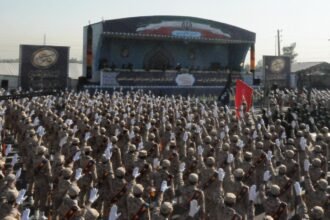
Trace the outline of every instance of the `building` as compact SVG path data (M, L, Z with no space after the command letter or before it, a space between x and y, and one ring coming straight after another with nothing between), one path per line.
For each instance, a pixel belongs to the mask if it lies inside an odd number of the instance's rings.
M256 35L252 32L230 25L210 20L192 17L172 16L146 16L109 20L89 25L84 27L83 51L83 75L90 84L113 87L117 86L138 87L176 88L182 86L197 88L199 86L223 86L226 82L228 74L232 74L233 79L240 77L240 72L243 68L244 62L247 52L251 49L251 66L254 70L254 47Z
M293 63L291 67L293 78L293 83L295 83L297 88L312 88L325 89L330 88L330 64L326 62L296 62L298 63Z

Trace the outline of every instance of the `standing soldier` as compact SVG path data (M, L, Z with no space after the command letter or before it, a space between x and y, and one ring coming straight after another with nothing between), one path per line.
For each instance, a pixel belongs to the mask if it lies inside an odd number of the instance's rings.
M198 188L198 183L199 179L197 174L195 173L191 173L188 178L188 183L184 184L182 177L182 172L184 171L184 167L180 166L179 175L179 184L180 188L179 189L181 197L180 202L178 205L182 212L181 214L182 218L180 219L185 219L188 215L190 202L193 200L197 200L198 204L199 204L200 208L199 212L196 215L194 219L205 219L205 201L204 194L202 190Z
M40 213L41 218L45 218L45 216L47 201L49 194L52 190L53 185L52 183L52 179L51 166L49 161L44 155L47 149L43 146L38 146L37 149L37 155L33 162L34 174L34 184L35 182L34 194L35 206Z
M71 186L72 183L71 183L70 179L73 173L73 171L69 168L64 168L61 173L61 175L58 180L58 183L56 187L54 187L54 198L53 196L54 202L53 204L54 210L57 210L61 204L63 200L64 197ZM57 215L55 212L54 214L55 220Z
M236 198L235 194L231 193L226 193L224 199L222 206L219 207L221 208L217 210L218 214L218 218L216 219L226 219L237 220L241 220L243 219L241 215L239 215L237 211L234 209L236 202Z
M271 185L269 191L268 196L266 196L266 193L265 184L262 184L261 187L259 195L265 211L266 215L268 215L276 219L286 220L288 216L287 204L279 199L280 192L281 190L279 186L275 185ZM265 182L269 182L268 181L270 177L269 170L268 172L266 171L263 178Z
M242 182L243 178L245 174L243 170L240 168L234 170L233 174L234 178L234 182L230 183L230 187L228 187L228 192L230 192L234 194L236 199L235 198L235 203L233 207L243 218L246 218L247 209L249 204L248 196L249 194L249 187Z
M167 183L167 187L168 185L171 190L167 190L165 193L164 198L165 201L172 201L172 200L174 196L174 177L169 171L171 164L171 162L170 161L165 159L161 163L161 169L157 170L154 171L153 176L153 186L155 187L156 193L159 193L161 190L161 185L163 181L166 181Z
M109 182L110 180L114 178L114 174L112 166L111 161L110 162L111 155L107 154L109 155L103 154L101 160L98 164L97 169L98 183L99 193L100 195L96 203L97 210L101 213L106 214L107 214L108 211L110 207L109 208L107 200L108 198L108 194L110 193ZM103 213L102 211L103 208Z
M127 196L129 192L129 187L128 183L125 179L125 177L126 171L124 167L120 167L115 170L115 177L110 179L108 179L108 183L110 192L105 204L104 208L104 212L103 216L105 217L109 215L108 214L109 208L115 204L117 204L119 208L119 212L122 213L122 217L123 219L127 219L127 204L128 206L127 200Z
M127 200L128 214L128 219L135 220L151 220L149 206L142 197L144 193L144 187L140 184L135 184L133 187L133 193L129 195Z
M205 197L205 207L206 215L208 215L208 218L212 219L216 219L216 214L215 210L217 209L217 205L219 205L219 199L221 195L220 189L221 187L221 183L218 179L218 171L215 169L214 164L215 166L215 161L213 157L208 157L206 160L206 167L203 161L202 155L200 155L199 157L200 177L201 175L200 186L201 190L203 190Z
M79 162L79 166L82 170L84 175L78 180L78 185L81 191L79 195L79 202L80 206L84 205L85 203L85 198L93 185L94 183L94 186L97 182L97 176L96 163L94 159L90 156L93 149L89 146L84 146L83 149L83 154Z
M152 169L151 165L147 162L147 153L145 150L141 150L138 155L138 159L135 165L136 169L137 167L140 173L139 177L136 179L137 183L139 183L146 187L152 186L151 185L151 175Z

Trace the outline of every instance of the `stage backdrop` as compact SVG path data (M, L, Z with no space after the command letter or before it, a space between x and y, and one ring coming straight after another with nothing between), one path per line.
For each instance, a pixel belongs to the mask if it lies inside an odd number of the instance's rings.
M265 88L271 88L275 83L279 88L288 87L289 85L289 75L291 71L291 66L290 57L284 56L263 56L264 79L264 84Z
M19 75L20 81L20 85L23 90L27 90L31 89L36 90L42 90L65 89L67 86L68 71L69 55L69 47L56 46L36 45L20 45L20 71Z

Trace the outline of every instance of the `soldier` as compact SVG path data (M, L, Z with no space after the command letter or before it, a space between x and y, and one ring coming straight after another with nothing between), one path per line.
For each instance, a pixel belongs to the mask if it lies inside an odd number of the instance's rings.
M0 208L0 219L3 219L11 217L12 218L16 220L19 220L20 218L20 213L18 209L16 207L16 199L18 195L17 191L7 191L6 193L6 197L5 201L7 201L1 205Z
M259 195L266 214L267 215L271 216L275 219L279 219L283 220L287 219L288 215L287 204L283 202L279 199L280 191L281 190L279 186L275 185L271 185L269 191L268 196L266 196L265 186L266 185L262 184L261 189ZM267 178L264 178L265 182L267 180L268 182Z
M284 154L285 158L282 161L283 165L285 165L287 169L286 174L288 176L294 181L300 181L299 170L300 170L299 165L295 159L294 158L295 154L293 150L286 150Z
M262 183L263 175L266 165L266 155L264 151L263 150L264 147L263 142L260 141L256 143L256 149L253 153L253 163L255 167L255 176L256 178L255 183L257 186L258 187Z
M314 186L311 181L309 173L308 172L305 176L305 181L307 196L307 198L306 202L308 207L311 208L309 207L319 206L325 209L325 217L329 218L330 216L329 195L326 190L327 190L328 184L327 180L323 179L319 179L316 183L314 188Z
M133 193L128 195L127 201L128 215L128 219L137 220L139 219L144 220L151 220L149 206L142 197L142 196L144 193L144 187L140 184L135 184L133 187Z
M253 185L254 183L255 178L254 173L255 168L252 162L252 156L253 156L251 152L247 151L244 154L244 160L238 163L238 167L242 169L244 173L243 180L242 178L243 183L249 186Z
M74 184L72 184L68 190L67 194L63 199L62 203L58 209L57 211L58 215L59 213L60 219L76 219L78 220L81 215L81 210L77 203L77 199L80 192L80 190L78 186Z
M130 191L130 188L127 181L125 179L125 175L126 171L124 167L120 167L115 170L115 177L111 179L108 179L109 190L110 190L109 194L106 200L106 202L104 206L104 212L103 216L105 217L108 216L108 211L111 206L115 204L117 204L119 208L120 213L122 213L122 217L123 219L127 219L127 196Z
M112 136L110 142L111 140L112 147L111 152L112 150L112 155L111 160L113 168L114 169L118 168L118 167L122 166L122 158L121 147L120 149L118 145L117 147L118 138L116 136Z
M171 168L171 163L170 161L165 159L161 163L161 169L153 171L153 186L155 189L157 194L158 193L161 191L161 185L163 181L167 181L167 184L169 187L171 189L166 191L164 198L165 196L164 200L167 201L172 201L174 196L174 176L169 172L170 166Z
M0 194L0 207L5 200L8 192L16 192L18 195L18 192L16 186L16 178L14 174L8 174L4 179L4 185L1 185Z
M189 214L189 212L188 214L190 202L193 200L197 200L198 204L199 204L200 208L199 212L196 215L194 219L204 219L205 217L205 200L203 191L197 187L199 178L197 174L195 173L191 173L188 178L188 183L184 184L182 177L182 173L184 170L184 168L180 167L179 178L179 189L181 197L180 203L177 205L180 206L176 209L180 209L182 213L180 213L182 218L180 219L182 219L186 218Z
M205 196L205 203L206 215L208 215L208 218L213 219L217 218L216 217L216 212L214 212L219 204L219 199L221 195L221 191L219 190L223 187L221 185L222 181L219 181L218 176L218 171L215 169L214 164L215 166L215 161L213 157L208 157L206 160L206 166L204 163L202 157L202 155L200 155L199 160L200 174L201 178L200 183L200 187L203 191Z
M98 185L100 195L97 201L96 207L99 212L102 213L107 213L110 207L106 207L108 202L106 201L110 190L109 185L109 181L111 181L114 177L114 173L112 167L112 165L110 159L110 155L105 155L105 153L102 157L101 161L99 162L97 167ZM102 212L102 208L103 208L103 212Z
M321 166L322 166L322 161L318 158L314 158L312 161L312 166L310 166L309 171L310 178L313 184L314 184L321 178L326 178L326 175L323 170Z
M244 218L246 218L247 210L249 202L248 198L249 192L249 187L242 182L243 178L245 175L244 171L240 168L234 170L233 174L234 178L234 181L229 184L228 191L234 194L236 198L235 205L233 206L238 213Z
M53 202L54 200L53 206L55 211L58 209L62 202L64 197L71 186L71 184L72 184L70 180L73 173L73 171L69 168L64 168L62 171L60 176L58 180L58 185L57 183L56 188L54 185ZM54 212L55 220L57 214L55 213Z
M280 187L280 194L279 196L280 200L285 202L288 204L288 208L290 211L292 207L293 209L293 201L294 203L293 197L294 199L293 190L293 181L286 175L287 169L285 165L280 165L278 168L278 172L275 171L271 165L269 169L270 169L272 174L272 178L271 180L272 184L276 185Z
M46 218L45 215L46 210L47 202L48 198L49 194L53 189L52 179L51 166L49 161L45 156L46 148L43 146L38 146L37 149L37 154L33 162L34 174L34 185L35 183L34 193L35 207L40 211L40 215L42 219Z
M152 167L147 161L147 153L145 150L141 150L138 154L138 159L136 162L135 167L138 168L138 169L140 173L139 177L136 180L137 182L146 187L151 186L151 177Z
M90 156L93 149L89 146L84 146L82 150L83 154L79 161L79 166L82 170L84 174L78 181L78 185L81 191L79 195L79 205L81 206L85 204L85 198L87 194L90 190L93 185L93 184L97 184L97 176L96 163L94 159Z
M217 210L218 214L218 218L216 219L228 219L237 220L241 220L243 219L241 215L238 214L234 208L236 202L236 198L235 194L231 193L226 193L224 197L223 203L221 207Z

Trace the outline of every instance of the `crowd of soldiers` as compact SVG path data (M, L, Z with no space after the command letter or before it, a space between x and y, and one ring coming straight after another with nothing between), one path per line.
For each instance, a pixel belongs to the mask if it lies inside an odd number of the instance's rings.
M106 92L64 92L58 96L45 96L4 101L0 103L1 154L0 159L0 219L54 219L86 219L132 220L143 219L219 219L223 220L256 219L259 214L265 219L285 220L290 219L330 219L330 197L327 178L329 154L330 91L315 91L275 90L268 95L269 105L266 109L252 108L248 111L245 101L238 109L222 106L217 102L201 100L197 97L165 96L160 97L144 91L114 92L110 94Z

